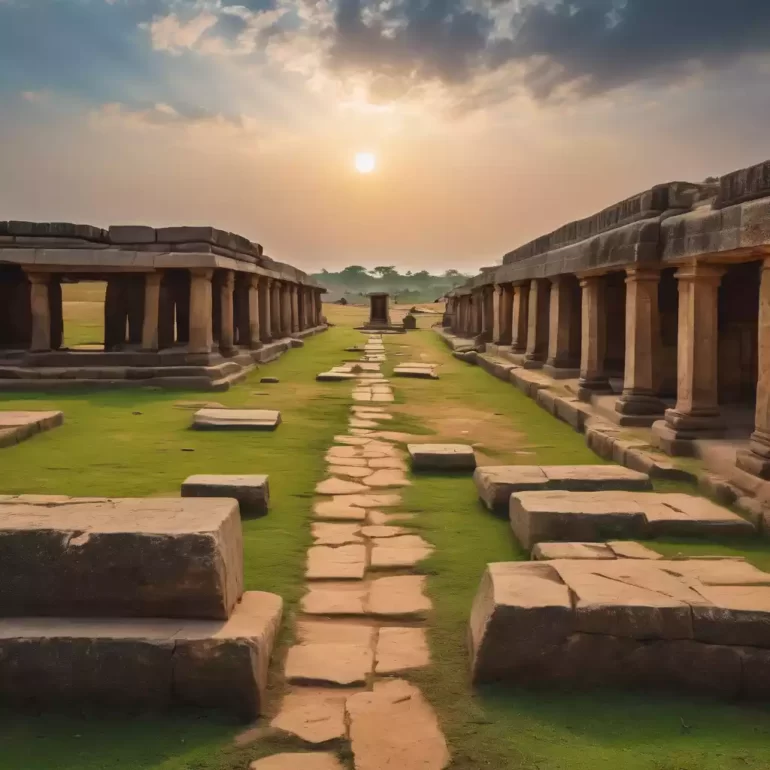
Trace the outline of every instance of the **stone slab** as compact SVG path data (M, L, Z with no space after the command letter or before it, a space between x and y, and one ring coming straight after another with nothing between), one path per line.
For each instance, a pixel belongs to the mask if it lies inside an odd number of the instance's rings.
M359 580L363 578L366 569L367 557L366 547L362 544L352 544L333 547L324 545L312 546L307 553L307 561L306 578L310 580L331 580L350 579Z
M336 755L329 753L305 752L303 753L281 753L253 762L249 766L249 770L344 770L344 767Z
M281 415L279 411L272 410L242 409L201 409L194 414L192 428L200 430L275 430L281 422Z
M450 470L467 471L473 471L476 467L475 453L472 446L457 444L408 444L407 448L411 461L412 470L433 470L446 471Z
M368 487L362 484L333 477L330 477L319 483L316 487L316 493L324 495L351 495L362 492L366 492Z
M302 611L311 616L335 617L360 616L366 614L365 605L370 588L362 583L351 583L336 585L326 583L310 584L306 593L301 602Z
M367 487L376 488L399 487L410 486L411 482L406 477L403 471L395 469L376 469L362 481Z
M365 685L372 672L374 663L374 654L371 646L345 643L311 643L292 646L289 650L286 661L285 674L287 681L293 684L317 684L348 687Z
M390 770L397 767L401 770L442 770L449 765L451 758L436 715L417 687L403 680L375 682L372 692L359 693L349 698L346 705L347 716L350 726L350 737L356 770Z
M361 527L357 524L353 524L330 522L313 522L311 526L312 534L316 545L341 545L359 543L363 542Z
M0 503L0 616L29 615L194 618L227 619L243 591L242 534L237 502L233 499L215 498L131 499L19 497Z
M536 544L532 550L532 559L541 561L559 559L602 560L610 560L622 558L659 560L665 557L638 543L631 541L613 541L605 543L549 542L543 542Z
M375 657L375 673L379 675L387 675L427 666L430 662L430 654L425 629L417 627L400 627L386 626L379 629Z
M328 469L328 473L337 476L349 477L347 479L363 479L373 474L373 470L369 468L355 465L345 466L347 465L330 465ZM358 458L350 458L354 460Z
M346 500L344 496L340 496L331 500L316 502L313 507L313 511L314 517L321 520L334 521L352 521L363 522L366 518L366 509L361 506L353 505Z
M59 411L0 411L0 448L17 444L40 432L43 432L62 425L64 420L63 413Z
M433 552L433 547L418 535L403 535L399 536L373 539L373 547L371 553L371 569L399 569L412 568L429 556Z
M0 618L0 698L7 703L57 706L64 705L157 708L188 706L226 709L245 719L252 719L264 711L268 665L282 613L282 600L277 595L248 591L227 621L109 618Z
M349 693L325 689L305 688L296 688L291 690L284 696L279 713L271 723L272 727L296 736L307 743L316 745L344 738L346 734L346 728L344 720L345 702Z
M220 497L233 498L238 501L240 509L242 515L263 515L268 512L269 504L269 480L267 475L233 475L201 474L188 477L183 483L181 489L181 497Z
M400 619L405 618L423 618L432 608L432 604L424 592L426 578L423 576L407 575L379 578L371 582L365 605L368 614L376 617Z
M427 367L405 366L401 365L395 367L393 371L393 376L400 377L426 379L431 379L436 380L440 378L433 367Z
M490 510L503 511L507 509L511 495L516 492L550 490L576 491L602 491L615 490L642 491L651 489L651 483L647 475L619 466L609 465L587 466L486 466L475 469L474 479L480 498Z
M329 382L348 381L356 379L356 375L352 373L338 371L326 371L328 372L323 372L316 375L316 380L320 382Z

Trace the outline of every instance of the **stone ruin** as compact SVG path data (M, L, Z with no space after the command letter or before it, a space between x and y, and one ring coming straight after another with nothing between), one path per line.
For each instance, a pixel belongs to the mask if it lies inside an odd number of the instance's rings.
M248 720L261 713L264 703L268 664L283 610L280 596L243 589L243 558L239 509L236 500L221 498L145 499L106 499L32 495L0 498L0 699L8 703L40 705L99 705L158 709L177 705L221 708Z
M106 230L88 225L0 221L0 389L47 389L79 383L92 386L147 385L222 390L242 378L255 363L271 360L306 336L325 328L321 310L322 287L303 272L266 256L261 245L234 234L208 227L177 227L113 226ZM105 281L104 339L98 350L63 348L62 283Z

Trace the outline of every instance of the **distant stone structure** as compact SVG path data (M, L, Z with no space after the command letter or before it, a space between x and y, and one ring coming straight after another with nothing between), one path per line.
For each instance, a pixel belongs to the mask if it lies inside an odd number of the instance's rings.
M174 227L114 226L106 230L88 225L0 221L0 389L46 388L77 381L93 385L140 384L226 388L257 362L273 359L297 339L322 329L321 295L325 290L302 271L266 257L261 246L240 236L210 227ZM107 284L104 311L104 343L102 351L63 349L62 282L103 281Z
M409 330L415 330L417 327L417 322L415 316L410 313L404 316L403 323L404 329Z
M653 441L671 455L696 455L696 441L726 435L743 437L737 460L738 469L770 480L770 160L706 183L675 182L659 185L582 220L572 222L505 255L500 266L484 271L448 295L444 323L454 334L491 349L519 366L542 369L553 378L579 378L579 398L591 402L602 394L616 394L615 419L620 425L653 426ZM740 433L744 421L755 423L753 434Z
M390 328L389 303L389 294L384 292L369 293L370 307L370 315L369 320L365 326L367 328L373 329Z

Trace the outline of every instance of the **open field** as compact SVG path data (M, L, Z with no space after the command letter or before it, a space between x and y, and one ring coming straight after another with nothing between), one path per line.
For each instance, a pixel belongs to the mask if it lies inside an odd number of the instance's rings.
M5 408L56 408L65 411L65 426L0 453L0 493L47 493L126 496L176 495L184 477L198 472L269 473L273 500L268 517L244 521L247 588L278 592L287 602L285 629L290 629L303 583L304 552L310 542L309 515L313 486L323 477L325 452L335 434L345 432L351 392L347 383L316 383L314 375L342 361L344 348L363 340L352 328L368 318L366 307L324 306L324 312L335 327L252 374L244 383L225 394L178 393L148 390L5 397ZM470 604L486 562L525 559L506 522L489 514L477 501L474 486L468 478L421 474L405 492L406 507L417 515L411 524L437 549L423 566L434 608L428 624L434 664L411 675L437 710L454 758L451 770L730 770L770 768L770 713L765 707L647 694L518 692L493 687L473 691L468 682L465 637ZM0 770L246 770L249 761L295 743L271 734L263 722L245 736L243 727L208 712L142 716L133 715L20 713L6 708L0 714ZM427 329L438 317L419 316L421 331L384 337L389 356L386 373L400 361L433 361L440 365L440 381L392 379L396 400L391 428L475 445L483 461L498 464L575 464L600 462L571 428L555 420L516 389L452 357L439 338ZM272 434L197 433L188 429L192 401L281 409L284 423ZM653 545L663 552L741 553L762 568L770 568L770 541L740 541L716 546L690 541L667 541ZM84 331L97 317L98 298L67 295L66 325ZM291 632L285 631L273 665L271 707L276 708L283 685L279 670ZM278 376L280 384L259 384L260 376Z

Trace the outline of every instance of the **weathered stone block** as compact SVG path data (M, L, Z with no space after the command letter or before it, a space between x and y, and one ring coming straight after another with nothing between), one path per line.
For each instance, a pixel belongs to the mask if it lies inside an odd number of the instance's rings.
M279 411L271 410L243 409L202 409L195 413L192 428L200 430L275 430L281 422L281 415Z
M459 444L408 444L407 449L410 457L413 470L450 470L471 471L476 468L475 452L472 446Z
M196 618L226 619L242 594L242 545L237 503L233 500L117 499L62 499L36 502L22 499L0 503L0 616L28 615Z
M269 502L269 481L267 475L252 475L202 474L188 477L183 483L181 489L181 497L220 497L233 498L238 501L240 509L242 515L263 515L268 512Z
M155 243L156 239L156 232L154 228L146 226L132 226L110 226L109 231L109 239L112 244L120 245L125 244L140 244Z

